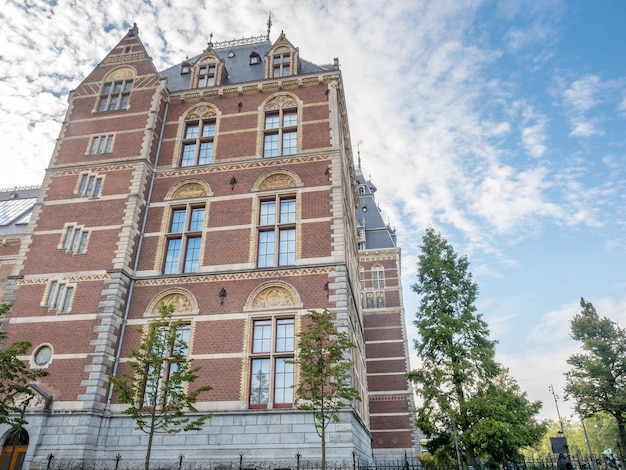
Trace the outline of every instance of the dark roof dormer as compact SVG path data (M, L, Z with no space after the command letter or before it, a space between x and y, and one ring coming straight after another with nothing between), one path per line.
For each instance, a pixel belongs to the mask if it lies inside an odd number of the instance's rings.
M286 77L299 74L300 64L299 50L290 43L286 38L284 32L281 32L280 36L266 55L266 78L275 78Z
M186 58L186 60L181 63L181 67L180 71L181 75L183 75L191 73L192 68L192 64L188 61L188 58Z
M260 55L255 51L253 51L249 56L249 65L257 65L262 63L262 60Z
M192 67L191 88L201 88L221 85L226 79L228 75L224 62L213 49L213 45L210 41L207 48Z

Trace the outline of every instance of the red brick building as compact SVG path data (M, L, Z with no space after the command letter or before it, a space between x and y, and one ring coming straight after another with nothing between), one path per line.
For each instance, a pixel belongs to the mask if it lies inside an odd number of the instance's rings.
M134 27L69 96L69 106L54 153L35 202L31 195L30 221L15 243L2 243L4 300L14 304L5 324L10 341L25 339L33 343L32 355L24 358L33 367L44 367L50 374L35 385L37 397L26 407L23 454L27 466L43 467L52 453L57 462L102 462L119 453L127 464L141 462L146 438L123 413L107 378L127 371L126 360L141 338L138 329L155 317L160 302L174 305L176 318L184 321L190 356L201 370L197 384L213 387L199 398L198 409L215 414L200 431L160 437L153 451L154 464L173 465L180 455L199 464L245 460L248 466L295 466L296 453L304 460L319 460L319 442L310 415L293 407L292 385L299 375L289 362L295 355L294 338L308 309L329 309L354 343L352 383L364 399L346 408L330 431L327 454L332 462L368 461L404 455L416 446L411 391L406 379L408 357L400 281L400 254L393 231L384 223L373 198L374 187L354 165L342 79L338 63L324 67L307 62L283 34L273 43L263 36L209 45L200 55L160 72L156 70ZM7 458L6 429L0 429Z

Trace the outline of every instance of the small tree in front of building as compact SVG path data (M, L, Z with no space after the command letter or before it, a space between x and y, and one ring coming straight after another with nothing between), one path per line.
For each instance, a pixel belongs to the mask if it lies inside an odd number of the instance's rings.
M6 345L4 343L7 337L7 331L0 330L0 424L7 424L17 429L27 423L23 418L23 410L18 400L25 394L29 396L33 395L32 391L27 385L48 374L43 369L29 369L26 363L17 357L27 353L32 345L27 341L19 341ZM0 319L11 309L11 303L0 304Z
M149 468L154 433L174 433L201 429L204 422L213 415L201 413L194 407L197 397L201 393L212 389L208 386L199 387L189 390L190 386L198 377L199 368L192 368L192 360L187 358L189 335L189 324L171 318L175 307L162 304L158 307L160 315L142 330L142 339L138 349L130 352L131 360L127 362L133 371L133 375L125 374L119 377L110 377L120 402L131 406L122 412L136 421L136 428L148 434L148 442L145 459L145 470Z
M293 362L299 366L299 382L295 386L296 397L295 405L298 409L310 411L313 416L316 430L321 439L322 459L322 470L326 469L326 434L329 423L339 421L339 411L355 400L361 400L358 391L351 386L350 371L353 363L345 358L354 346L346 333L337 331L329 311L325 309L322 311L310 310L306 318L308 322L306 329L297 334L298 341L298 353Z

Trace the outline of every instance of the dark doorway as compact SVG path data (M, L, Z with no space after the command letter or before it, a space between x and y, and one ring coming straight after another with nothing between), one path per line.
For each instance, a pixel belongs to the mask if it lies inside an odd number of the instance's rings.
M0 456L0 470L22 470L24 460L28 446L29 440L28 433L23 429L17 429L9 432L6 437L2 448L2 452Z

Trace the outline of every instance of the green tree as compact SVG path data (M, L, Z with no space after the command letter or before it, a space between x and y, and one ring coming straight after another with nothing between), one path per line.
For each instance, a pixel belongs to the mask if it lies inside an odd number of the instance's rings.
M47 375L46 371L39 369L31 370L18 356L25 355L32 345L26 341L19 341L8 345L4 344L7 338L7 332L0 329L0 424L7 424L17 429L27 423L23 418L21 405L17 399L24 394L32 396L32 391L28 384L34 382L39 378ZM0 309L0 319L2 319L11 308L13 304L1 304Z
M617 425L620 448L626 450L626 331L617 324L606 317L600 317L592 304L581 297L580 303L582 311L570 321L572 338L581 343L582 352L570 356L567 361L571 368L566 374L565 397L574 399L576 408L585 418L604 412L613 417Z
M326 469L326 430L331 422L337 422L339 418L338 412L354 400L361 400L358 391L350 385L351 381L350 372L353 363L345 358L354 346L346 333L337 331L330 314L326 309L322 311L310 310L306 318L308 321L307 328L297 334L298 342L298 352L293 362L299 366L300 382L295 386L296 398L295 405L298 409L311 411L315 422L315 428L321 439L322 453L322 470Z
M419 256L418 281L412 288L421 298L415 322L419 337L413 342L422 366L409 374L421 403L417 408L417 425L425 434L435 437L429 442L430 450L436 455L442 451L437 448L452 446L455 432L464 450L467 465L475 465L477 456L501 462L507 459L514 459L521 447L532 444L541 437L544 427L533 418L542 405L538 402L529 402L512 378L495 360L495 342L489 339L488 325L476 311L475 303L478 295L478 287L469 271L469 263L466 257L459 257L445 239L432 228L427 228ZM454 432L448 432L451 424Z
M191 368L192 360L187 358L189 325L179 320L172 320L173 307L161 304L159 308L160 317L149 323L142 331L142 339L138 349L130 352L131 360L127 363L133 370L133 375L125 374L117 378L110 377L120 402L131 406L122 412L135 419L137 429L149 435L144 467L148 470L154 434L158 432L171 433L201 429L204 422L212 416L211 414L199 414L194 405L199 394L212 389L208 386L198 387L191 390L186 390L198 377L199 368ZM197 416L193 420L189 413L193 413Z
M501 464L510 461L517 462L522 455L522 450L526 447L540 441L545 434L547 429L546 423L536 421L535 417L540 410L542 405L540 401L530 402L515 380L509 376L507 370L502 369L501 373L477 392L468 402L468 413L473 424L470 432L465 433L479 455L484 457L488 465L493 468L501 468Z
M561 434L561 423L555 420L548 421L548 431L542 439L536 444L524 449L524 455L527 461L553 458L550 437L562 436L566 437L570 453L575 459L586 459L590 457L589 446L595 458L601 457L602 451L607 448L612 448L622 457L620 450L616 445L618 441L617 425L612 417L605 413L599 413L594 416L584 419L587 437L583 428L582 418L578 415L562 418L564 432Z

